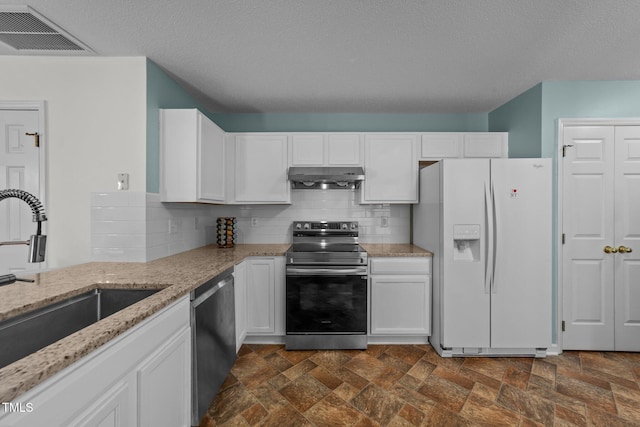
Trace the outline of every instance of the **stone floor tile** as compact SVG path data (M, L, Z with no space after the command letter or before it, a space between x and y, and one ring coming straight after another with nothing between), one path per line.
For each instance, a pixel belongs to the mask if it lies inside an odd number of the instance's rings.
M236 362L201 422L199 427L272 426L335 426L348 425L357 427L404 426L479 426L512 425L520 427L549 426L561 427L640 426L640 354L628 353L570 351L543 359L523 358L441 358L430 345L374 345L365 350L286 351L283 345L252 345L241 345Z
M387 425L391 420L399 411L405 405L400 399L391 393L374 384L370 384L357 395L349 402L357 409L368 417L382 425Z
M278 391L299 411L304 412L310 408L330 392L330 390L320 382L308 374L304 374Z
M435 375L431 375L424 381L422 386L418 390L418 392L437 402L448 409L455 412L459 412L464 404L470 392L470 390Z
M480 423L495 426L511 427L509 426L519 425L520 417L518 413L497 405L490 401L486 400L479 396L472 394L467 400L459 413L465 418ZM553 422L553 414L552 416L552 424Z
M305 418L311 422L314 426L349 426L354 424L359 421L361 417L361 413L352 406L348 404L342 399L331 392L323 399L309 409L304 414Z

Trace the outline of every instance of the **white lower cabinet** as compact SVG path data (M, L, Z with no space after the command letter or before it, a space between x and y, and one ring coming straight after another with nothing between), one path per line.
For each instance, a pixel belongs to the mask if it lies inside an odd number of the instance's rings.
M430 334L431 316L431 257L377 257L370 260L370 335L414 335L425 336Z
M24 394L14 399L13 404L30 404L32 412L0 412L0 426L7 427L97 426L101 427L114 426L164 426L169 427L190 426L191 378L191 356L190 301L186 296L83 358Z
M135 410L130 406L135 403L135 374L131 373L130 375L126 376L107 391L93 404L88 407L78 418L67 424L72 427L88 426L111 427L134 425L136 424Z
M138 393L138 426L190 426L191 378L191 364L190 329L185 329L171 339L144 362L137 371Z
M284 313L285 307L284 298L284 279L285 257L251 257L246 260L246 293L247 335L284 335Z

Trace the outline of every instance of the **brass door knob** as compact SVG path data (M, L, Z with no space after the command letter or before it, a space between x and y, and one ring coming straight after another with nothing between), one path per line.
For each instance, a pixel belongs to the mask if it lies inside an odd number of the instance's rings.
M607 246L604 247L604 252L607 253L617 253L618 251L619 250L614 247L612 247L607 245Z
M632 252L632 248L623 246L619 246L617 249L619 253L630 253Z

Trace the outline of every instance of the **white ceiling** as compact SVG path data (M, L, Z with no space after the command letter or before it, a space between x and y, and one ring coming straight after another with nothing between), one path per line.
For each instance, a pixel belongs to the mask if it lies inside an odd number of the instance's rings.
M490 111L544 80L613 80L640 79L640 3L636 0L187 0L32 0L24 1L0 0L1 4L27 4L103 56L146 56L169 73L212 112L418 113L457 113ZM12 55L17 53L0 43L0 54Z

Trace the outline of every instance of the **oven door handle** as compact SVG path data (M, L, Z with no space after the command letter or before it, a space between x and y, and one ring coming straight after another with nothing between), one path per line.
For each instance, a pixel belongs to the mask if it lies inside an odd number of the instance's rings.
M366 265L361 267L350 267L346 268L336 267L316 268L300 267L286 267L286 274L289 276L308 276L312 275L325 276L348 275L367 276L367 269Z

